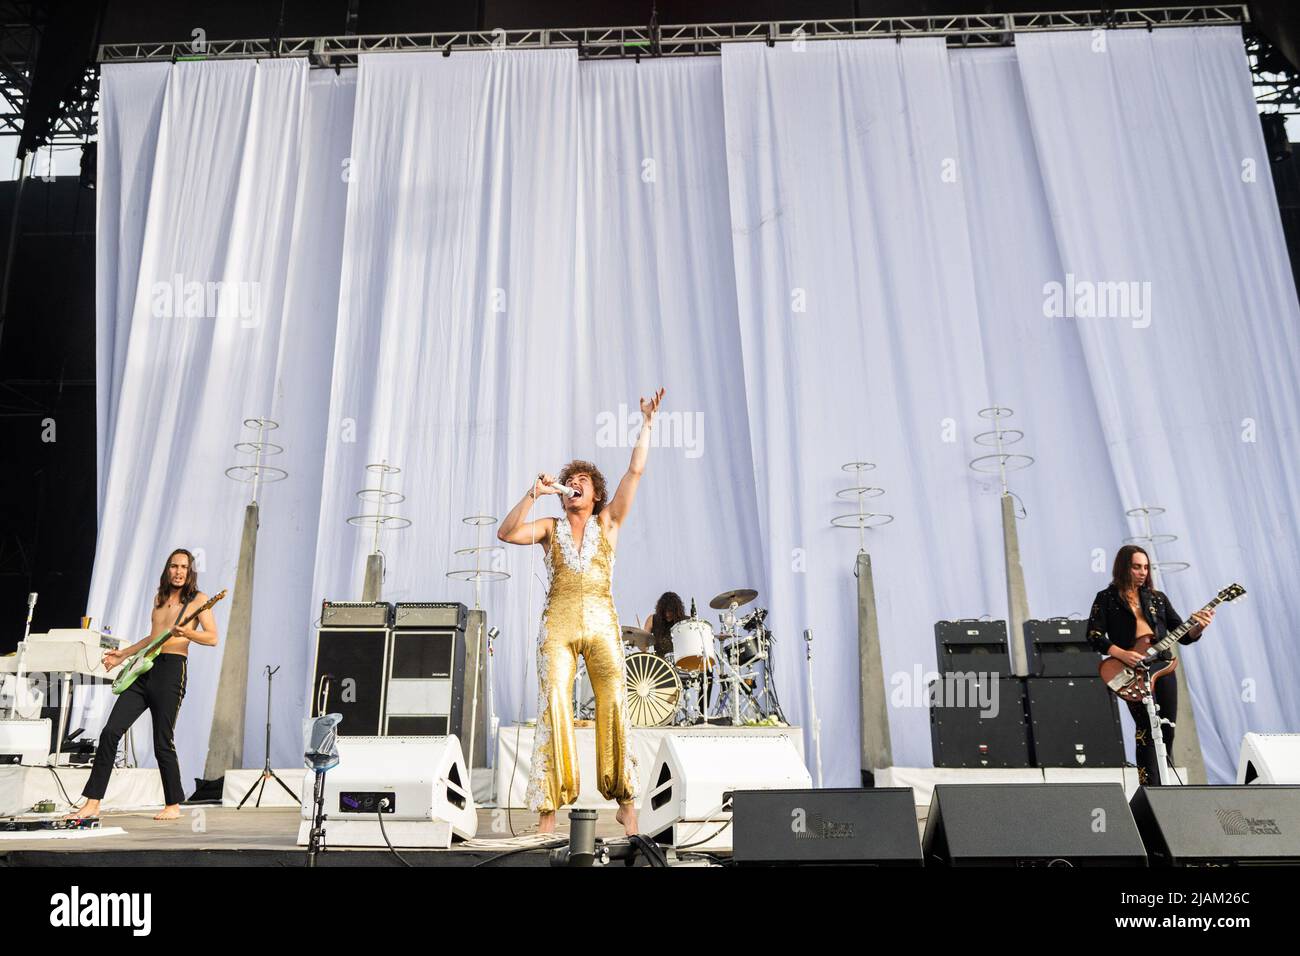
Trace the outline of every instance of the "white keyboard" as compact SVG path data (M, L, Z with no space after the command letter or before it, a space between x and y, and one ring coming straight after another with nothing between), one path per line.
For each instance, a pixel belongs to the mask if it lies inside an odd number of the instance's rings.
M120 642L113 638L104 638L98 630L71 629L56 629L44 634L31 634L25 642L20 642L15 654L0 658L0 673L17 673L20 659L24 673L74 673L107 679L116 676L121 666L107 672L102 666L102 656L105 649L121 647Z

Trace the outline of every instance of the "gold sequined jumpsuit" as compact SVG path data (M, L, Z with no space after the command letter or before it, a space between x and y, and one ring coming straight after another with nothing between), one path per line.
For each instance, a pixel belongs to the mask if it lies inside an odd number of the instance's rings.
M529 810L548 813L577 800L579 792L579 769L573 721L573 690L578 655L582 654L595 697L598 790L604 798L626 804L637 796L636 761L630 751L626 713L626 689L621 632L610 589L615 554L595 515L587 521L578 553L567 518L558 518L546 556L549 589L539 631L537 656L539 695L537 728L528 791Z

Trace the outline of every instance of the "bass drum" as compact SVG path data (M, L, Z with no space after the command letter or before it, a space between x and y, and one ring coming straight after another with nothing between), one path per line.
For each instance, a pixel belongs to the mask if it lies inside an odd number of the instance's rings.
M674 666L658 655L645 652L626 655L625 661L628 719L632 725L638 727L666 726L671 722L679 707L682 696L682 685Z

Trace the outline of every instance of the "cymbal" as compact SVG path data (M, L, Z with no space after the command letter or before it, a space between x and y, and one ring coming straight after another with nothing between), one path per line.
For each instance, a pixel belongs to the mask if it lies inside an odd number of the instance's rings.
M650 632L642 628L634 626L622 626L622 633L625 637L634 638L648 639L652 636Z
M725 610L734 603L738 606L742 606L751 602L757 598L758 592L752 589L742 588L724 592L714 597L709 603L710 608L717 610Z

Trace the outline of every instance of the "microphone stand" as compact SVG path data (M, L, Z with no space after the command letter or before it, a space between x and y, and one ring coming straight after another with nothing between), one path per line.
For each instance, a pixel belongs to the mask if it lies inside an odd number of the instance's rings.
M822 788L822 765L821 752L820 721L817 717L814 692L812 628L806 628L803 633L806 644L806 654L811 728L814 742L816 777L816 787Z
M30 592L28 598L28 609L22 642L19 646L19 655L13 685L13 693L10 707L9 718L14 720L17 716L17 705L21 683L25 675L24 670L24 660L34 609L38 596L36 592Z
M260 808L260 804L267 780L274 779L294 801L300 802L300 796L295 794L279 776L272 769L269 753L271 738L271 708L273 675L281 668L277 665L273 670L268 664L264 669L267 680L267 703L265 735L265 758L263 770L258 780L253 783L238 804L237 809L242 809L252 792L260 787L255 806ZM318 777L317 783L318 789L323 774Z

